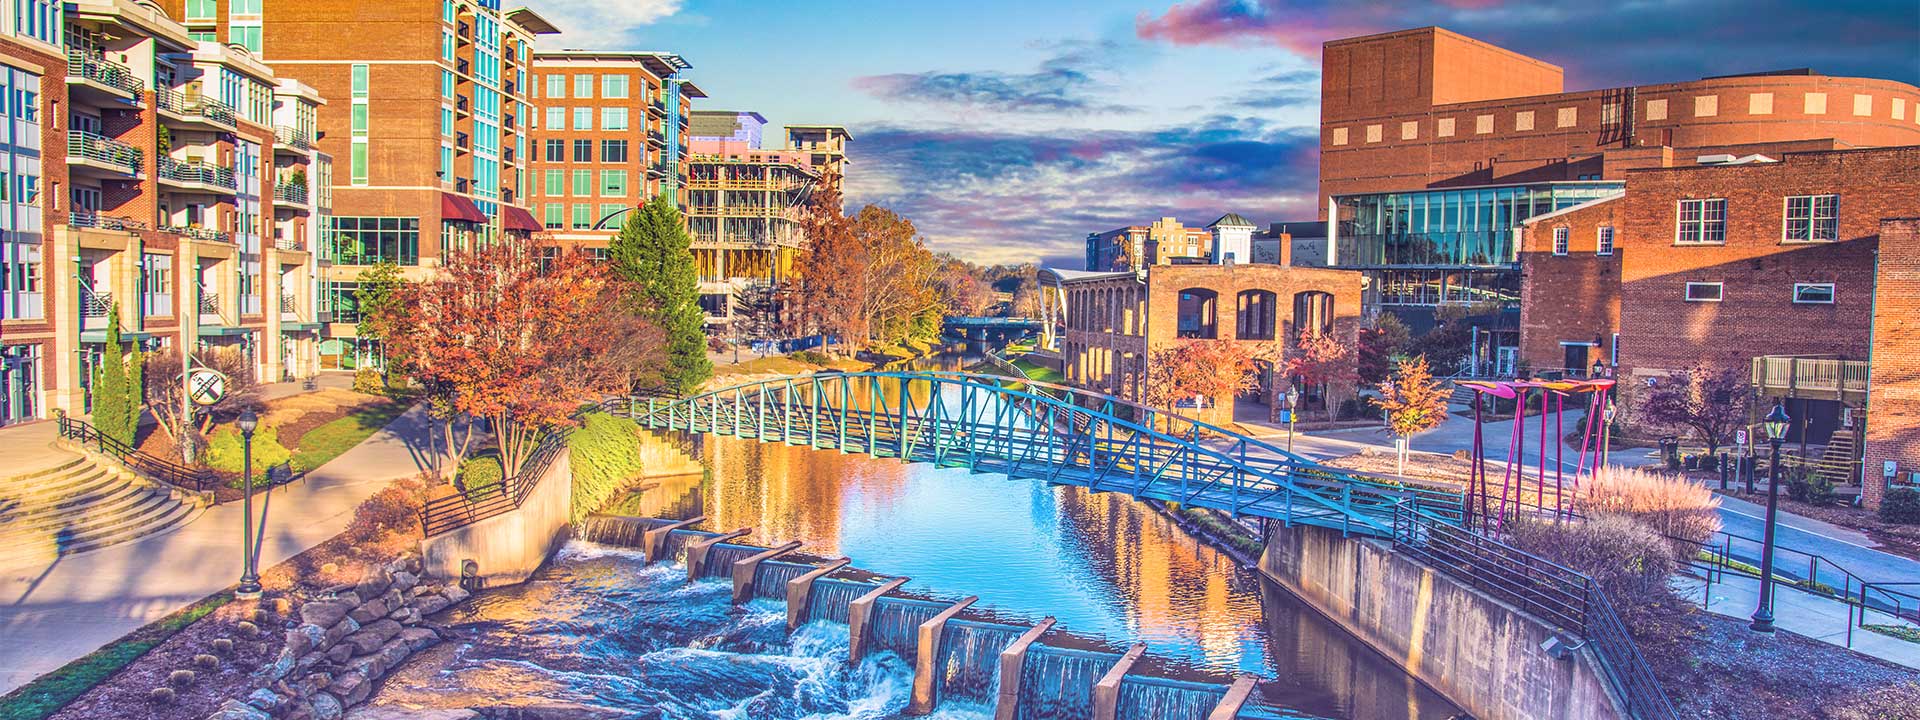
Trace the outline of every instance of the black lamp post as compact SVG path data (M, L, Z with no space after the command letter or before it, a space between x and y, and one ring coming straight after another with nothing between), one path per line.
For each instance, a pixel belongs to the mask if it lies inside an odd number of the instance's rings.
M256 598L260 596L262 589L258 579L254 546L251 465L251 441L258 424L258 419L252 408L242 410L236 422L243 439L243 540L242 544L243 560L243 571L235 597L243 599Z
M1766 519L1763 540L1763 554L1759 570L1760 578L1758 607L1752 618L1751 629L1758 632L1774 633L1772 602L1772 575L1771 571L1776 525L1778 491L1780 478L1780 449L1791 420L1781 404L1777 404L1762 421L1771 449L1769 488Z
M1288 438L1287 451L1293 454L1294 426L1296 421L1301 392L1297 386L1290 385L1285 394L1288 414Z

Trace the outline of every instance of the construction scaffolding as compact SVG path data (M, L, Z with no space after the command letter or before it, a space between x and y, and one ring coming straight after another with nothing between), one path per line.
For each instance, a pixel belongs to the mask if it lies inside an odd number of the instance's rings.
M730 324L734 311L731 295L751 283L781 284L791 277L799 255L807 244L799 219L822 175L801 157L787 152L754 149L730 154L690 153L686 186L688 193L687 220L701 286L702 300L710 324Z

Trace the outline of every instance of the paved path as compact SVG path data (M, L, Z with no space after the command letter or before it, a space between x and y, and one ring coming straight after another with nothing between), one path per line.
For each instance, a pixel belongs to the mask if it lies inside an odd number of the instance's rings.
M212 508L191 524L172 532L60 559L41 569L0 571L0 694L10 690L196 600L234 584L240 574L241 503L235 502ZM266 532L260 563L268 568L339 533L348 525L356 505L397 478L413 475L422 468L416 448L425 446L425 411L416 407L364 442L296 482L265 494Z

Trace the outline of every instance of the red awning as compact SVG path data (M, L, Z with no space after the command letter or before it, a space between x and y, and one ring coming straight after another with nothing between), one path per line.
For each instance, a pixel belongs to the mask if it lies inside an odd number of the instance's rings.
M485 223L488 218L470 199L449 193L441 193L441 219L447 221L455 221Z
M503 205L503 227L508 230L517 230L529 232L540 232L546 229L528 210L515 206Z

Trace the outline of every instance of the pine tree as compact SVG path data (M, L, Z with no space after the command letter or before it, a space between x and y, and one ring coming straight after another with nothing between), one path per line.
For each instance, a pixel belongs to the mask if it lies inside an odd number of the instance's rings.
M109 326L101 360L95 371L93 387L93 421L97 430L105 436L132 445L140 406L134 394L134 383L139 381L139 370L133 370L130 377L127 358L121 340L117 307L109 310L109 317L115 319Z
M630 216L609 246L609 263L614 276L634 284L638 309L665 332L667 354L666 389L678 393L689 393L703 385L712 373L703 327L705 314L698 303L698 280L689 237L677 208L666 195L658 195Z

